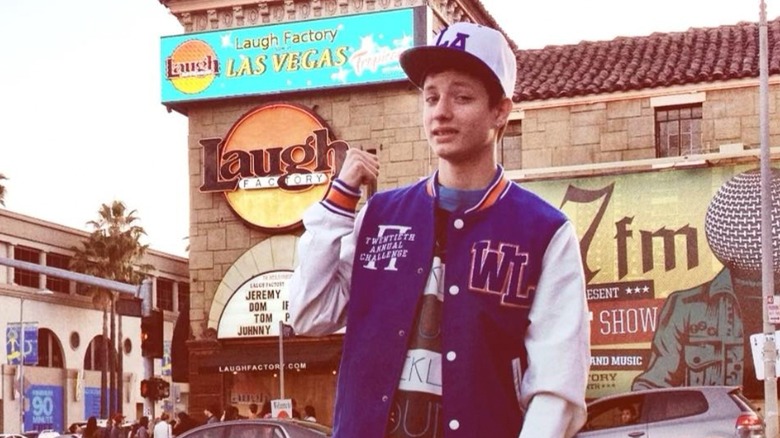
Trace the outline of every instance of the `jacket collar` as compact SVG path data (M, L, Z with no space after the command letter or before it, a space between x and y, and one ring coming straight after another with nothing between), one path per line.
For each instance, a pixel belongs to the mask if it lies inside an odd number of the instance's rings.
M474 212L482 211L489 208L498 202L508 191L511 186L511 181L506 178L502 165L497 165L496 173L491 181L488 185L483 196L479 202L464 212L467 214ZM439 170L429 177L426 183L426 191L433 199L438 199L439 195L439 189L438 178Z

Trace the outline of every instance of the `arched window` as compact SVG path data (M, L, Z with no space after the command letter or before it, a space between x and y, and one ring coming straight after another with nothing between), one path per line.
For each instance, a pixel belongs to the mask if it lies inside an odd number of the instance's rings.
M107 362L106 353L107 349L112 347L104 339L102 335L98 335L93 338L88 347L85 355L83 368L86 370L109 370ZM114 353L116 356L116 352L114 349Z
M60 368L65 368L63 350L61 342L54 332L45 328L38 328L38 362L37 366L41 367Z

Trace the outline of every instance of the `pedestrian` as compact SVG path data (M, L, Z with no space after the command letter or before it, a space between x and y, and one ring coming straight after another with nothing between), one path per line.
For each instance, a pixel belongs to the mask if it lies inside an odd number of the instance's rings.
M169 420L170 416L167 412L163 412L159 420L154 426L152 434L154 438L172 438L172 428L168 420Z
M117 413L112 416L112 420L107 427L109 438L124 438L125 434L123 433L122 426L125 416L119 413Z
M149 420L148 416L142 416L139 420L137 430L136 428L135 438L149 438Z
M431 151L438 157L438 170L425 180L406 187L374 194L357 214L362 188L375 185L379 172L379 157L357 148L349 148L340 172L323 200L309 208L302 219L306 230L298 243L299 262L289 284L291 315L296 334L329 335L346 326L334 417L334 436L441 437L470 437L557 438L573 436L585 421L585 392L589 363L589 322L579 244L573 225L561 211L507 179L496 159L496 150L511 112L517 68L514 54L502 33L478 24L456 23L440 31L434 45L409 49L401 54L401 65L411 81L422 90L423 126Z
M129 434L129 438L136 438L137 434L137 431L140 425L138 421L134 421L131 426L130 429Z
M303 420L313 422L317 422L315 410L313 406L311 405L306 405L304 408L304 415Z
M204 409L204 414L206 417L206 423L212 423L221 421L220 420L221 413L221 409L218 405L214 404Z
M174 436L177 436L197 426L196 422L189 416L187 412L181 411L175 415L176 419L176 423L174 426L172 431Z
M260 418L271 418L272 416L272 404L270 400L266 400L263 404L262 409L260 413Z
M100 435L98 435L102 438L111 438L111 432L113 428L113 419L114 415L111 415L110 417L106 419L106 423L104 428L100 431Z
M102 435L97 425L97 420L95 416L90 416L87 421L83 434L83 438L98 438Z
M252 419L259 418L259 406L255 403L254 402L249 404L249 412L250 410L249 418Z

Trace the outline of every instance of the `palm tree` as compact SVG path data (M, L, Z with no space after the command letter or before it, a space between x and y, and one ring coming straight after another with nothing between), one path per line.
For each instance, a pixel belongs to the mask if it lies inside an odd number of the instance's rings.
M146 233L137 223L136 210L129 211L122 201L113 201L112 205L102 204L98 212L98 219L86 223L92 231L80 248L74 247L74 256L71 262L71 269L78 272L120 282L135 284L139 283L147 272L154 268L150 265L140 263L149 246L142 244L139 239ZM103 324L102 331L104 358L104 365L101 370L101 417L107 419L106 404L103 398L108 385L107 371L111 371L111 382L110 387L112 396L108 408L112 412L121 412L121 376L116 386L115 366L118 362L121 373L121 352L121 346L115 335L115 304L117 296L116 292L96 287L89 287L85 292L91 296L94 306L103 311ZM108 320L109 312L111 317L111 332L109 337ZM113 399L115 393L119 400Z
M5 206L4 199L6 191L5 185L1 184L0 185L0 205ZM4 175L0 173L0 181L5 180L8 178Z

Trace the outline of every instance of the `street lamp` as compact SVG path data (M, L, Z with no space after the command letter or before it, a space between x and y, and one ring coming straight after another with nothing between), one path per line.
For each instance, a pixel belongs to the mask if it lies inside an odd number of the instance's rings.
M20 434L24 434L24 402L25 398L24 387L24 372L25 350L24 312L24 307L25 297L23 294L20 298L20 310L19 325L20 329L19 342L20 357L19 368L19 410L20 430ZM39 289L30 295L50 295L54 293L47 289Z

